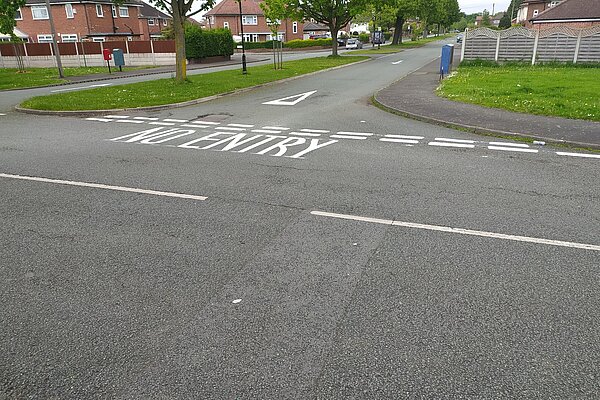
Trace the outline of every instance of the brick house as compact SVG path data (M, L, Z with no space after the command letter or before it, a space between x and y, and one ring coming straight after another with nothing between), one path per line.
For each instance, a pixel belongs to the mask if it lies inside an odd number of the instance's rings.
M127 0L118 7L109 0L50 0L50 10L52 14L59 42L69 42L88 41L101 42L111 40L150 40L153 34L160 31L169 17L157 10L155 12L147 11L146 5L139 0ZM48 10L44 0L27 0L25 6L20 8L15 17L17 28L28 36L28 41L36 43L48 43L52 41Z
M557 26L566 26L572 28L586 28L594 26L600 26L600 0L563 0L561 3L540 13L535 17L528 21L534 29L544 29Z
M530 20L536 17L543 12L558 5L562 0L523 0L517 12L516 19L513 21L518 24L521 24L528 28L532 27Z
M273 39L272 33L268 25L263 12L259 5L262 0L245 0L241 2L242 8L242 21L244 33L244 40L250 42L260 42ZM216 28L226 28L230 29L233 35L241 36L239 3L234 0L223 0L205 14L206 20L206 25L209 29ZM277 38L286 41L304 38L304 24L300 21L291 21L286 19L282 21L277 32Z
M139 10L139 15L140 31L142 32L142 36L146 39L157 39L161 37L162 30L171 26L172 18L161 11L143 2L142 6Z

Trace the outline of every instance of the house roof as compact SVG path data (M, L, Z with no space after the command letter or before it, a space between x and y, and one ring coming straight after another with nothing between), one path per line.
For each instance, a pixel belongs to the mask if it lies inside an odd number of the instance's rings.
M223 0L204 15L210 16L229 15L239 15L239 5L237 1L233 0ZM261 0L245 0L241 1L242 9L242 14L247 15L265 15L259 5L261 2Z
M555 6L546 10L530 20L532 23L562 20L593 20L597 19L600 20L600 0L563 0L562 2Z
M154 18L167 19L171 19L171 17L154 7L146 3L143 3L143 4L139 11L139 18Z
M304 24L303 31L329 31L329 27L328 27L324 25L312 22L308 22Z
M91 3L96 4L94 3L107 4L114 5L114 2L110 0L83 0L82 3ZM139 0L126 0L123 5L131 6L142 7L143 3ZM69 3L76 4L80 1L68 0L49 0L49 4L62 4ZM46 5L45 0L26 0L26 6L39 5Z

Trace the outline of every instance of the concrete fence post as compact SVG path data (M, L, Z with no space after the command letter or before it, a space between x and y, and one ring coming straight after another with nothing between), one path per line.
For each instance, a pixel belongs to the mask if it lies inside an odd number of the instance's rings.
M463 36L461 51L460 61L462 62L464 60L466 44L467 44L467 38L468 28L465 28L465 30Z
M23 64L25 65L25 64L29 67L31 67L31 61L29 58L28 52L27 49L27 43L23 43L24 55L24 60Z
M153 42L150 38L150 42L152 58L153 66L156 66L156 61L154 49Z
M539 40L539 30L536 30L535 35L533 51L531 64L534 65L535 65L537 53L538 44Z
M2 56L1 47L0 50L0 62L1 68L6 68L5 65L4 61L4 57Z
M81 61L78 48L78 43L76 42L74 42L75 50L76 50L76 54L78 62L78 66L81 67Z
M576 45L574 54L573 63L577 63L580 46L582 35L582 30L580 30L578 35Z
M56 67L57 67L56 60L54 56L54 52L53 48L52 43L48 43L50 49L51 57L53 61L53 66Z
M130 54L128 40L125 40L126 48L127 57L128 61L128 64L131 65L131 56Z
M498 37L497 38L496 48L495 53L495 62L498 62L499 55L500 43L501 37L500 32L497 32Z

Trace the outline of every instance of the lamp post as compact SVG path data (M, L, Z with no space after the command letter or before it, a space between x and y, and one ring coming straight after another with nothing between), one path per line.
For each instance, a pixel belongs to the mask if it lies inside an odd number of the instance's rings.
M243 27L243 21L242 10L241 1L243 0L237 0L239 6L240 22L240 26L242 41L242 72L243 74L247 74L246 62L245 49L245 43Z

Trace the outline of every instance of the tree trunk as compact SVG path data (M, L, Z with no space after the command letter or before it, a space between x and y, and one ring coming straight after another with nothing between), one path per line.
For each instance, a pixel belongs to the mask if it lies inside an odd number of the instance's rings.
M332 56L338 56L338 48L337 37L339 29L332 25L329 26L332 39Z
M391 44L393 45L397 45L402 43L402 33L404 21L403 15L397 14L396 17L394 34L393 39Z
M185 31L184 24L186 19L180 16L178 10L173 10L173 28L175 41L176 59L176 78L175 78L177 82L183 82L187 80L186 60L185 47Z

